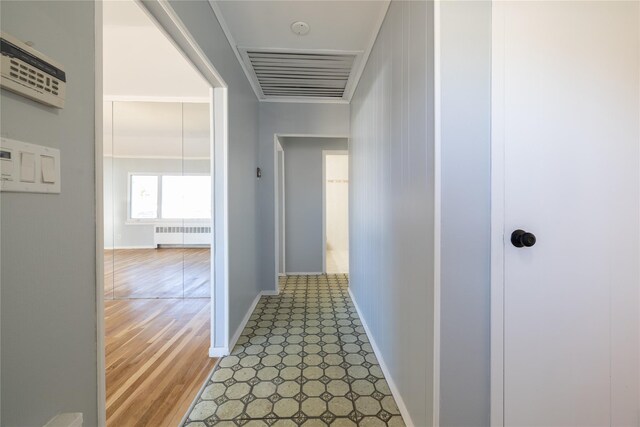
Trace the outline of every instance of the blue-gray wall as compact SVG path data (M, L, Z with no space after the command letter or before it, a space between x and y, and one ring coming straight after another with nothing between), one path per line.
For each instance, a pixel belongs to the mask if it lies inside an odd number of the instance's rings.
M441 3L441 198L441 290L440 425L455 427L480 427L489 425L490 400L490 147L491 101L491 3L487 1L449 1Z
M259 260L260 238L258 228L258 181L256 177L256 168L258 164L258 101L209 3L205 1L181 0L171 0L170 4L188 29L199 46L222 77L228 87L228 134L229 138L228 157L228 185L229 203L228 210L229 232L229 328L231 336L236 331L255 298L261 290L261 283L259 273ZM224 336L224 323L218 320L214 326L216 330L216 347L223 347L227 344L217 339ZM144 2L154 16L163 16L158 6L149 2ZM216 313L224 313L224 298L214 298L216 306Z
M68 78L66 105L62 110L50 108L2 90L0 97L1 136L61 149L61 191L59 195L4 193L0 194L1 260L1 415L0 426L41 426L59 412L83 412L85 426L96 426L97 420L96 276L94 127L95 123L94 2L42 1L2 1L0 6L2 30L20 39L34 42L35 48L64 64Z
M285 157L285 210L286 268L287 272L323 272L323 169L323 150L348 150L348 140L344 138L282 138Z
M360 310L390 374L388 379L394 383L415 426L431 425L433 410L433 344L434 312L433 308L434 248L434 147L433 112L433 2L391 2L391 4L351 104L350 179L350 286Z

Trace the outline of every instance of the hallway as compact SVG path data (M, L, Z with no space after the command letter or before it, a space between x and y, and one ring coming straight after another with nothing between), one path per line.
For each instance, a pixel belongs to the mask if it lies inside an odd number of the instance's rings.
M287 276L280 279L280 296L262 296L231 355L221 359L185 421L184 426L199 427L211 425L284 426L405 426L348 292L348 275L323 275L319 276Z

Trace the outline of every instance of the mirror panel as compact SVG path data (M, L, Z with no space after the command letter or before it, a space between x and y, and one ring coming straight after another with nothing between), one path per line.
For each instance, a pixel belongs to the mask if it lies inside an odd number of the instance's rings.
M114 234L113 227L113 102L103 102L103 206L104 212L103 216L104 228L104 233L103 238L104 242L104 296L105 300L114 299L114 245L113 238Z
M179 177L183 175L182 108L181 103L141 102L113 102L113 189L114 299L144 298L182 298L184 294L182 236L175 232L176 241L165 240L170 236L165 231L175 231L183 224L180 219L167 219L163 207L164 201L163 177ZM178 200L169 200L173 204L179 204Z
M189 209L185 214L185 228L186 226L184 257L185 297L194 298L209 298L211 293L211 256L212 226L211 150L210 105L199 103L183 103L184 153L184 175L185 207Z

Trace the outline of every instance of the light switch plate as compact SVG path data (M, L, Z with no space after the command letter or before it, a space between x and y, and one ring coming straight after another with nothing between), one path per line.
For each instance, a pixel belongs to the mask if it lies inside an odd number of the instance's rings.
M5 192L57 193L61 193L60 166L60 151L56 149L6 138L0 138L0 191Z

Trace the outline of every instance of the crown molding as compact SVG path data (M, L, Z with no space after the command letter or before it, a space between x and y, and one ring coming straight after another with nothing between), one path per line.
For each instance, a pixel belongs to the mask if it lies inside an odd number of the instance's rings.
M215 0L207 0L214 13L238 61L244 72L246 77L254 92L258 100L262 100L262 92L259 86L257 86L256 81L250 77L254 70L248 70L237 47L237 43L233 37L226 21L219 6Z

